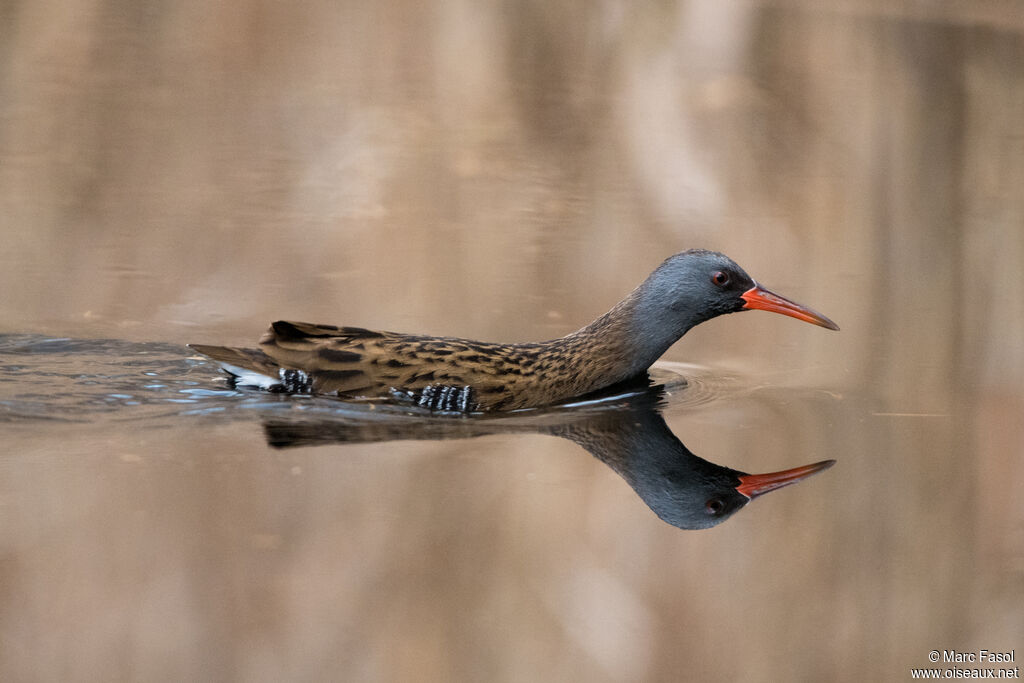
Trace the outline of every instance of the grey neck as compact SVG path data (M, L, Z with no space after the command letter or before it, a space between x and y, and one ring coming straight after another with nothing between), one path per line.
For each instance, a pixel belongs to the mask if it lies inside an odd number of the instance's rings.
M645 371L697 322L685 314L675 310L653 291L648 279L603 316L565 339L588 340L587 344L581 344L579 350L581 354L597 354L614 355L616 359L617 381L635 376Z

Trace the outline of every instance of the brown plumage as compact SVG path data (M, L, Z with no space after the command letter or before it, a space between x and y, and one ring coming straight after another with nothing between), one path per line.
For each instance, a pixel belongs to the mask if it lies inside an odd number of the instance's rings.
M758 287L740 267L722 254L694 249L667 259L651 276L613 309L589 325L562 338L538 343L500 344L445 337L418 336L356 328L283 321L274 322L255 350L190 344L193 349L221 363L240 386L252 386L293 393L333 394L346 398L367 398L412 403L432 410L458 412L510 410L548 405L597 391L639 376L692 326L717 315L756 307L783 313L838 330L828 319Z
M229 365L259 371L271 377L281 378L281 368L301 370L309 379L297 379L292 393L334 394L352 398L380 398L417 403L433 409L461 412L507 410L553 403L628 379L612 360L623 350L614 348L617 335L595 337L578 333L562 339L540 343L502 344L443 337L429 337L298 322L280 321L273 323L255 350L190 344L196 351Z

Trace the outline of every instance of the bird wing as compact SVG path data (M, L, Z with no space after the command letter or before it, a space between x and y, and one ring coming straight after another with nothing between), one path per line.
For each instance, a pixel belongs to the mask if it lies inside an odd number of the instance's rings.
M513 393L508 378L502 378L509 370L509 345L491 344L444 337L424 337L347 327L287 321L274 322L260 341L260 351L281 367L302 370L310 376L314 393L335 393L349 397L384 397L412 402L432 409L464 411L475 408L493 409Z

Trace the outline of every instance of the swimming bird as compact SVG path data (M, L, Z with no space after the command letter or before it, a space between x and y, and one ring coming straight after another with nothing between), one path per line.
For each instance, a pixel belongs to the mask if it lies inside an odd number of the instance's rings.
M738 265L724 254L695 248L669 257L642 283L604 315L579 330L559 339L526 343L490 343L450 337L420 336L352 327L284 321L273 322L256 349L190 344L192 349L215 360L229 374L234 385L297 394L327 394L349 399L371 399L415 405L436 412L465 413L538 408L582 396L643 376L649 367L693 326L720 315L754 309L780 313L833 330L840 328L825 316L761 287Z

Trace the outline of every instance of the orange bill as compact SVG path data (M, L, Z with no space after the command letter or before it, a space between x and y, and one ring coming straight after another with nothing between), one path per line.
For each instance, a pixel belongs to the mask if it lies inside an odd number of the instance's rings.
M795 483L832 466L837 461L833 460L828 460L783 471L763 474L743 474L738 477L741 483L735 488L741 494L751 499L782 487Z
M839 330L838 326L830 319L811 309L796 303L755 284L755 286L743 293L741 297L746 302L743 309L758 309L783 314L833 330Z

